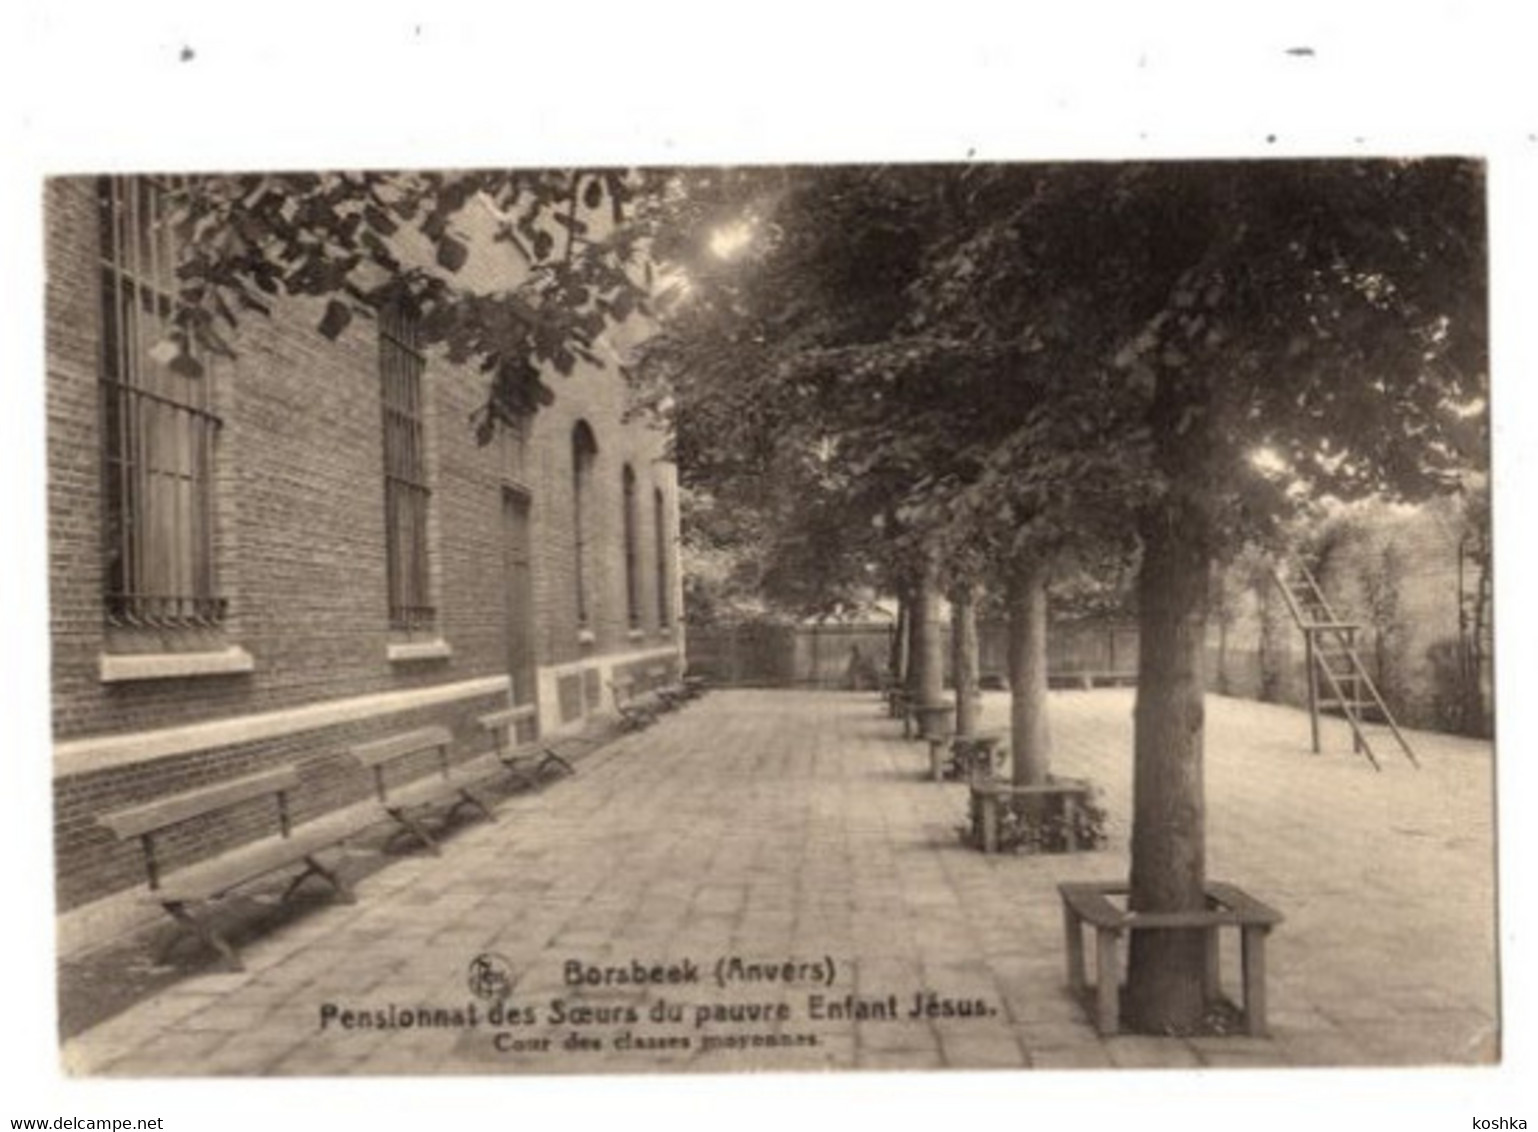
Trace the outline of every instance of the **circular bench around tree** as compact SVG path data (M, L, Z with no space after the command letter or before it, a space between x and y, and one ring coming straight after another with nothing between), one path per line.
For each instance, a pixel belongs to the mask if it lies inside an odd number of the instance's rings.
M1002 759L1002 746L1005 736L998 733L988 733L977 735L944 734L929 736L930 770L932 780L939 783L948 779L970 780L980 776L990 776L995 773Z
M1242 1010L1247 1035L1266 1037L1265 944L1270 929L1284 920L1280 913L1231 884L1209 881L1206 886L1206 909L1185 912L1159 913L1130 911L1109 899L1126 895L1131 887L1123 882L1066 882L1058 885L1063 909L1070 990L1087 1005L1100 1035L1114 1036L1120 1029L1120 956L1124 937L1139 930L1202 930L1206 935L1205 992L1209 1005L1222 1001L1219 932L1224 927L1236 928L1240 936L1242 980ZM1096 931L1096 983L1088 983L1082 927L1087 923Z
M912 727L905 720L905 736L921 739L932 739L938 737L948 737L951 729L955 709L953 704L947 701L930 701L911 704L909 710Z
M1062 851L1071 852L1095 848L1104 838L1096 832L1100 827L1091 799L1094 787L1087 780L1053 776L1045 783L1023 785L992 777L973 777L971 785L972 838L983 853L999 853L1006 810L1035 802L1039 811L1038 820L1050 820L1062 833Z

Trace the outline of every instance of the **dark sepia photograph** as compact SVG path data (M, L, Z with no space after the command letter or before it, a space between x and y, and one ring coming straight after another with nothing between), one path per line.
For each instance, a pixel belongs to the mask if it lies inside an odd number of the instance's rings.
M58 1048L63 1075L113 1078L1488 1066L1502 1061L1496 857L1486 162L1475 156L813 164L55 172L44 196L47 583Z

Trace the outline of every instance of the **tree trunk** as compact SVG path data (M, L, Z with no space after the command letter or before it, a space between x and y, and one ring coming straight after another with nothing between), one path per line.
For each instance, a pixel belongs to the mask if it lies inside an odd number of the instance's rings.
M1492 557L1487 551L1478 558L1478 573L1473 604L1470 647L1466 652L1470 671L1465 682L1463 705L1465 720L1464 734L1484 737L1488 734L1484 687L1486 626L1493 597Z
M918 706L942 703L944 668L944 645L939 615L941 602L937 579L938 571L933 563L926 561L921 580L914 590L912 606L912 629L911 688Z
M1046 782L1050 773L1051 754L1047 712L1048 667L1047 652L1047 571L1038 561L1022 563L1010 576L1006 595L1009 613L1008 666L1011 696L1011 746L1012 780L1017 785L1036 785Z
M1199 911L1205 907L1205 851L1203 761L1205 639L1216 523L1206 458L1212 450L1210 399L1202 400L1202 390L1180 389L1177 378L1159 388L1153 417L1158 461L1170 481L1164 500L1144 513L1139 524L1143 555L1139 578L1140 650L1135 714L1134 791L1130 909L1149 912ZM1199 929L1132 932L1125 1017L1132 1028L1153 1034L1198 1029L1205 1011L1206 933Z
M955 729L957 735L971 736L976 734L978 721L978 685L979 651L975 602L976 588L969 584L960 587L952 594L952 647L954 680L956 700Z
M1275 583L1268 578L1255 584L1259 630L1257 649L1258 676L1257 697L1261 702L1281 702L1284 656L1282 648L1283 632L1279 614Z
M908 675L909 638L911 619L911 605L906 589L899 591L896 623L894 628L889 659L889 671L894 681L901 686L906 687Z
M1218 633L1217 670L1215 686L1217 693L1225 695L1229 694L1230 688L1228 676L1228 637L1230 618L1225 614L1219 617Z

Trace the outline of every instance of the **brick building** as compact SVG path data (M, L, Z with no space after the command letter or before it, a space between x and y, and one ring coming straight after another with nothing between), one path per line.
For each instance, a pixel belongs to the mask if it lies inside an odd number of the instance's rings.
M609 679L682 666L676 480L658 431L623 419L625 391L612 366L551 377L558 399L518 429L478 446L468 419L485 397L485 377L420 350L406 320L355 321L334 343L317 334L318 306L295 299L242 321L234 360L209 360L201 377L178 374L155 357L174 261L161 186L147 178L58 178L47 185L47 398L56 868L61 949L69 950L125 923L143 872L136 845L117 843L95 820L102 812L280 764L298 763L305 786L294 807L299 820L362 797L367 782L343 754L356 741L430 723L451 726L459 755L482 748L473 717L512 703L534 705L542 737L578 730L611 708ZM466 271L495 276L495 249L481 244ZM219 827L199 836L239 838L240 831Z

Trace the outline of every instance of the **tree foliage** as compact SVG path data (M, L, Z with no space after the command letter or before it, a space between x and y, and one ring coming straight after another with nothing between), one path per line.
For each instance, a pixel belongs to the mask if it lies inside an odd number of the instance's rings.
M185 249L172 342L183 366L196 366L200 354L229 355L240 317L268 311L278 296L302 296L325 300L317 331L336 339L359 314L368 318L390 305L415 315L424 344L442 347L454 363L473 365L488 377L487 400L477 422L484 441L497 423L533 412L553 399L546 373L570 374L580 362L602 367L598 338L647 305L651 280L644 213L659 191L659 174L596 169L444 172L369 172L203 175L185 178L172 221ZM492 272L466 272L481 235L504 260Z
M195 179L182 222L196 250L182 266L181 348L227 349L221 330L277 292L326 298L320 330L339 334L353 314L404 301L420 316L426 337L490 376L483 428L549 400L542 373L593 360L598 336L661 294L659 331L631 372L640 404L670 418L684 481L708 492L721 539L756 557L762 584L801 608L842 601L873 580L908 585L940 555L962 577L1045 556L1082 571L1138 553L1141 654L1136 718L1132 906L1156 911L1203 906L1202 669L1211 567L1256 538L1271 538L1313 498L1418 499L1453 487L1484 460L1486 385L1483 167L1452 159L549 173L373 174ZM1184 932L1137 934L1129 979L1129 1016L1152 1028L1184 1028L1201 1015L1202 943ZM496 220L496 236L523 265L522 282L485 293L456 282L471 256L463 225L476 208Z
M784 551L814 547L811 575L826 579L839 559L853 578L868 582L873 566L888 585L900 589L925 553L941 556L951 577L983 578L1028 549L1040 554L1092 543L1096 525L1084 517L1112 513L1085 502L1125 491L1124 476L1088 439L1114 429L1103 412L1116 404L1073 370L1066 350L1049 353L1042 330L1020 324L992 280L970 283L979 246L995 249L1041 172L1028 166L992 171L982 178L957 168L872 168L781 172L747 187L741 208L756 236L743 254L724 263L707 256L688 270L688 292L661 317L662 333L648 345L640 372L654 403L671 403L681 473L738 493L740 505L778 511L786 521ZM715 207L691 211L691 219L718 228L727 223ZM1107 523L1099 531L1125 539L1126 526ZM797 462L817 468L817 477L796 475ZM766 503L766 496L790 500L789 508Z
M1007 562L1018 556L1139 543L1142 650L1137 721L1132 904L1143 909L1201 908L1205 868L1201 782L1201 673L1211 566L1254 539L1272 537L1312 498L1420 498L1453 485L1478 456L1485 396L1483 171L1472 162L1432 160L1044 166L816 171L776 186L759 270L730 283L731 299L706 314L689 367L706 397L732 390L708 439L733 453L829 445L885 533L942 546L952 564ZM1200 941L1160 932L1134 945L1131 1014L1147 1026L1189 1026L1202 1015Z

